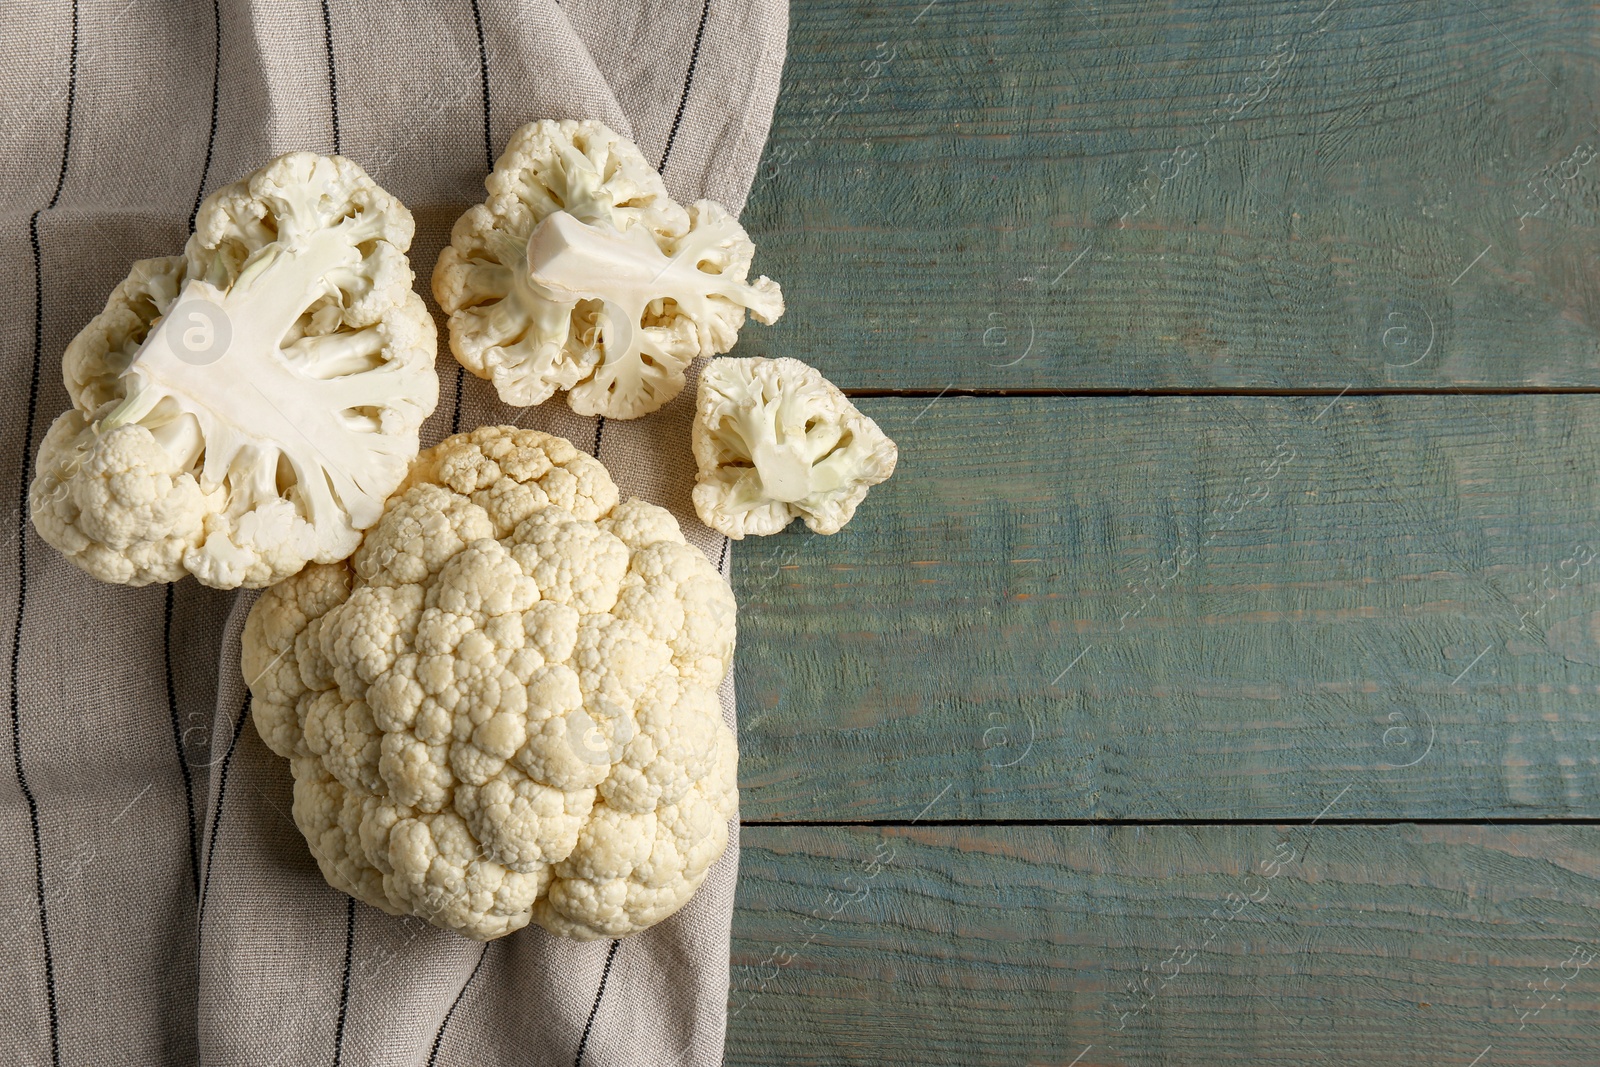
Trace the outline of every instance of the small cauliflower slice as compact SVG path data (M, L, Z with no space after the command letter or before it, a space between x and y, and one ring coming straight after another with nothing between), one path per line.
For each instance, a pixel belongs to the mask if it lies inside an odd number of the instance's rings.
M755 246L738 222L716 203L702 200L684 208L670 199L661 180L633 144L598 122L544 121L519 129L486 181L489 198L460 217L433 273L434 294L449 316L451 349L465 368L493 382L502 401L519 406L538 405L559 389L568 391L568 405L580 414L629 419L657 410L682 391L690 362L732 348L747 311L769 325L784 312L779 286L764 276L747 281Z
M603 465L560 438L509 427L487 427L451 438L419 456L410 476L348 562L311 566L264 592L247 618L242 657L257 729L272 751L291 760L295 820L330 884L392 914L412 914L479 940L499 937L535 920L554 933L583 940L626 935L664 919L688 900L722 850L737 806L736 745L716 695L734 653L735 607L730 587L663 509L637 500L621 501Z
M885 481L894 471L898 455L896 444L815 369L796 359L730 358L712 361L701 373L691 442L699 471L692 499L703 522L732 538L778 533L796 517L817 533L831 535L847 524L871 487Z
M265 587L314 562L329 563L348 557L418 453L418 428L437 403L436 328L413 284L405 253L415 229L410 212L348 159L297 152L280 157L247 178L217 190L202 204L184 256L140 261L63 354L63 374L73 407L58 418L41 445L30 495L31 516L42 538L100 580L133 585L174 581L188 574L215 588Z

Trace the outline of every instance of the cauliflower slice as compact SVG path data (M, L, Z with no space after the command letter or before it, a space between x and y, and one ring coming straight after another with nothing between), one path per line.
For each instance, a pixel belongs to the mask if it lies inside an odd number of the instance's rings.
M408 481L347 563L311 566L265 592L247 617L240 664L252 690L255 727L270 749L291 761L295 820L330 884L392 914L415 914L440 927L486 941L535 921L554 933L582 940L624 936L664 919L687 901L722 852L737 805L737 747L715 694L732 660L736 609L729 585L663 508L619 496L602 464L558 437L508 427L488 427L450 438L419 456Z
M702 521L733 539L777 533L798 516L816 533L831 535L847 524L870 487L885 481L894 471L898 454L896 444L815 369L794 358L715 359L701 374L691 441L699 469L692 500Z
M729 350L747 311L769 325L784 312L780 289L767 277L746 281L755 247L735 219L712 201L699 201L685 209L670 199L661 180L632 143L597 122L540 121L518 131L486 181L489 198L460 217L433 273L434 294L448 315L452 351L466 369L493 382L502 401L519 406L538 405L559 389L568 390L568 404L576 413L628 419L659 409L684 389L685 370L696 357Z
M41 446L29 501L40 536L97 579L134 585L178 580L187 573L215 588L263 587L299 571L308 561L333 562L349 556L418 451L418 429L437 403L436 332L404 255L415 229L410 213L350 160L301 152L286 155L206 198L183 257L140 261L63 354L63 372L73 407L56 420Z

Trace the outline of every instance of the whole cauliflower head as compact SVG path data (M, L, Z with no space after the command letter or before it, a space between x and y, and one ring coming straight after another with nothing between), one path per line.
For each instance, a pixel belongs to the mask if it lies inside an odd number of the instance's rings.
M703 200L684 208L669 198L661 179L634 144L596 121L545 121L519 129L485 182L489 198L460 217L432 275L434 294L449 317L451 351L467 370L492 381L502 401L516 406L538 405L559 389L568 390L568 405L580 414L629 419L657 410L685 386L685 370L696 357L729 350L748 311L761 322L772 323L783 313L779 286L764 276L747 282L754 246L736 220L717 204Z
M33 522L43 539L97 579L133 585L173 581L190 574L214 588L261 587L289 576L311 561L330 562L349 556L418 451L418 429L437 403L436 328L419 295L405 254L415 229L410 212L348 159L298 152L280 157L247 178L217 190L201 206L183 256L140 261L63 354L63 375L73 407L56 419L41 444L29 500Z
M896 444L815 369L796 359L730 358L711 361L700 376L691 442L699 471L692 499L703 522L732 538L776 534L797 516L818 534L833 535L849 521L870 487L885 481L894 471L898 454Z
M664 509L634 499L623 503L603 466L562 438L512 427L486 427L450 438L426 453L348 563L309 567L261 596L244 627L242 668L252 690L255 727L269 747L291 761L295 819L330 884L392 914L408 913L483 941L537 922L553 933L581 940L622 936L661 921L686 903L724 848L737 803L735 738L723 721L716 691L731 664L736 608L728 585Z

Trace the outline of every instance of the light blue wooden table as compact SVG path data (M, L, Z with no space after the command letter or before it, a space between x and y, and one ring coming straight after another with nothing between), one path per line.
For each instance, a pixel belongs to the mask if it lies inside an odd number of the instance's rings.
M739 355L793 355L821 368L899 441L902 466L838 536L749 539L735 553L744 825L727 1062L744 1065L1212 1065L1232 1063L1579 1067L1600 1060L1600 233L1600 11L1572 0L1313 0L825 3L797 2L779 115L746 220L790 307L776 328L746 334Z

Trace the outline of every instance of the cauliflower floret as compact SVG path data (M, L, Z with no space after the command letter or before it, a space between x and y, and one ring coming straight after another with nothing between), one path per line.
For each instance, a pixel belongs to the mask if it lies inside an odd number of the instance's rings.
M660 541L681 543L683 538L676 519L664 509L633 499L617 505L606 518L599 521L599 527L619 538L632 550L638 550Z
M793 518L801 518L816 533L831 535L848 523L869 488L886 480L894 471L898 455L896 444L815 369L796 359L741 358L713 360L701 374L691 443L699 470L692 500L703 522L732 538L779 533Z
M666 918L689 899L725 846L737 803L736 744L715 695L734 653L735 607L729 586L663 509L637 500L622 501L603 466L565 441L531 430L489 427L451 438L420 456L405 484L348 563L311 566L262 594L245 624L242 661L257 730L272 750L288 758L295 781L294 816L329 883L392 914L409 913L477 939L492 939L536 921L553 932L582 940L623 936Z
M764 276L747 282L754 246L736 220L712 201L698 201L685 209L670 199L660 178L632 143L597 122L540 121L519 129L485 182L489 197L460 217L433 273L434 294L449 317L451 349L464 367L493 382L503 402L524 407L541 403L559 389L568 390L568 406L580 414L629 419L654 411L680 393L692 359L729 350L748 311L761 322L773 323L784 311L779 286Z
M184 554L205 535L205 517L223 503L224 490L203 491L193 473L180 467L146 428L135 424L119 427L103 435L77 409L69 409L51 425L40 448L41 463L30 491L31 517L42 538L85 570L103 580L125 584L175 581L185 576ZM63 464L45 464L45 456L71 458Z
M716 687L731 665L732 649L721 637L733 624L733 620L722 615L731 605L714 593L719 587L716 570L700 552L683 543L663 540L634 551L613 612L616 617L634 622L669 648L679 678Z
M734 809L727 798L735 796L736 746L727 730L717 736L708 773L678 800L642 814L599 804L571 856L554 866L554 878L547 895L535 903L534 918L552 933L582 939L589 930L619 931L651 925L679 910L703 881L710 866L727 845L727 821Z
M329 563L349 556L418 451L418 428L437 403L436 328L413 284L406 256L414 225L409 212L350 160L301 152L288 154L206 198L183 256L140 261L63 354L63 376L74 407L60 416L41 445L29 505L40 536L100 580L136 585L177 580L188 573L214 588L265 587L314 561Z
M279 755L290 759L302 751L301 702L315 697L303 679L296 649L303 635L350 595L353 577L344 565L312 565L299 572L296 582L281 584L265 591L247 620L241 647L241 671L252 692L253 715L257 730L267 746Z

